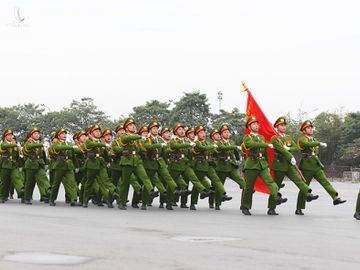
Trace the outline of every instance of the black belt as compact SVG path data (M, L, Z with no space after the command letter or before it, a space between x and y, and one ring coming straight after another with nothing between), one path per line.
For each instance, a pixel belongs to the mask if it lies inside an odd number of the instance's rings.
M249 153L248 156L251 160L255 161L260 159L264 159L264 155L261 153Z
M185 154L171 154L170 157L172 159L178 161L185 158Z
M137 155L137 152L135 151L130 151L126 150L122 152L123 156L124 156L128 159L131 159L132 157Z

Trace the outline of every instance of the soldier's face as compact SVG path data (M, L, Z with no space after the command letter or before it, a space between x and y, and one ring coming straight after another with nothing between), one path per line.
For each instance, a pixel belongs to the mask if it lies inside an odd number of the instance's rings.
M309 136L312 136L314 132L313 127L310 126L310 127L305 128L304 133Z
M122 136L125 132L125 130L124 129L120 129L119 131L118 129L117 135L118 137Z
M52 143L58 142L58 139L56 138L55 137L52 141Z
M200 140L204 140L206 138L206 134L205 131L200 131L200 133L199 131L197 135Z
M176 132L176 135L182 138L185 137L185 131L183 127L179 127Z
M216 134L212 134L214 135L212 136L214 141L220 141L221 138L219 133L214 133Z
M190 133L186 136L191 140L194 140L195 138L195 134L194 133Z
M34 132L31 136L32 139L35 140L39 140L40 136L40 132Z
M281 133L285 133L286 131L286 127L288 127L284 124L281 124L277 126L278 131Z
M7 134L5 137L5 139L9 142L11 142L13 139L13 134Z
M104 137L105 141L105 142L110 143L112 139L112 136L113 135L109 134Z
M230 134L229 130L226 130L222 132L221 136L225 139L226 139L226 140L230 138Z
M167 131L163 133L162 136L165 140L170 140L171 139L171 135L170 131Z
M80 143L84 143L87 139L87 137L84 133L84 135L80 136L79 141Z
M157 136L158 132L158 127L152 127L150 130L151 135L156 136Z
M137 129L136 130L136 125L132 123L127 126L127 130L132 133L136 133Z
M101 136L101 131L99 129L95 129L97 130L92 131L91 135L92 133L92 137L93 136L96 138L100 138Z
M147 137L148 136L148 132L147 131L143 131L141 134L142 137Z
M67 134L64 132L60 133L59 136L60 140L66 140L66 138Z
M250 130L254 132L258 132L259 131L259 127L260 127L258 122L255 122L250 125Z

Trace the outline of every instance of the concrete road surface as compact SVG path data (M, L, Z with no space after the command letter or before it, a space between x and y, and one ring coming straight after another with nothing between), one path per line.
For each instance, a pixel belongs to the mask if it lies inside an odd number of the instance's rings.
M17 269L23 270L32 269L89 269L134 270L138 269L175 270L205 269L209 270L246 269L292 269L360 269L360 222L353 219L355 205L359 184L343 183L333 183L343 198L349 201L345 204L334 207L330 198L317 182L312 184L315 193L320 195L319 199L309 204L304 216L294 216L297 188L289 181L281 192L289 199L288 203L278 208L279 216L266 216L267 195L255 194L252 216L243 216L239 209L240 193L235 185L229 181L226 186L229 194L233 196L233 200L224 204L221 211L208 210L206 199L201 201L196 212L185 209L177 209L170 211L158 208L158 201L146 211L130 208L126 211L90 205L88 209L78 207L72 208L63 202L64 194L61 190L57 206L53 207L37 202L31 206L21 205L18 200L12 200L0 206L0 270Z

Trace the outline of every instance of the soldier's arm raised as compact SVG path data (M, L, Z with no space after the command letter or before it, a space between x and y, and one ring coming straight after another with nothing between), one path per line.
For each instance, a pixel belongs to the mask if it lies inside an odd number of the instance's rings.
M246 147L246 148L250 149L255 148L265 148L269 147L269 144L267 143L260 142L256 142L249 136L245 136L243 142L244 140L244 143Z
M171 148L174 149L178 149L191 148L191 145L186 143L178 143L174 140L171 140L170 145Z
M196 141L195 151L197 150L204 151L209 151L214 149L215 148L214 145L204 145L202 144L198 141Z
M316 141L312 142L310 141L305 137L301 137L298 142L300 147L316 147L320 146L320 142Z
M121 138L121 141L126 144L126 143L130 143L130 142L142 139L143 138L139 135L135 134L133 135L123 134Z
M35 144L29 143L27 142L25 145L26 149L30 150L32 149L39 148L43 147L43 144L41 143L33 143Z
M104 142L100 141L95 142L90 140L87 140L86 143L86 147L89 148L102 147L106 147L106 144Z
M68 150L73 150L73 146L69 145L63 145L59 143L57 143L57 142L53 144L53 148L57 151Z
M17 144L7 143L1 143L1 148L5 150L6 149L13 148L17 147Z
M115 140L114 142L113 140L112 145L112 150L116 153L122 152L123 151L123 147L118 145Z

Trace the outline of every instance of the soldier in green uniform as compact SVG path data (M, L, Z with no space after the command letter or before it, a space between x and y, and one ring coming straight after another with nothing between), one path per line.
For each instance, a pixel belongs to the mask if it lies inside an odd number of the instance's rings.
M48 149L49 168L49 175L50 185L51 187L54 179L54 164L56 160L56 156L54 148L53 149L53 144L58 141L58 138L55 137L56 133L54 132L53 131L50 135L50 143L51 143Z
M113 183L117 188L117 193L121 194L120 193L118 189L119 187L119 182L122 174L120 162L121 154L123 149L121 145L121 137L125 132L124 126L120 124L115 128L116 137L112 142L112 147L113 155L111 158L111 178L113 182Z
M86 142L88 138L85 131L83 130L82 130L75 134L76 135L74 141L78 148L74 149L74 155L77 163L79 167L79 171L77 173L75 170L75 177L78 189L79 197L79 205L83 206L83 196L85 187L86 179L86 170L85 166L86 156L86 151L84 147ZM80 189L79 187L80 184Z
M360 191L359 191L357 199L356 210L355 215L354 213L354 218L358 220L360 220Z
M134 119L129 118L124 122L124 126L126 133L121 136L120 142L123 149L120 164L122 167L122 175L120 183L120 199L119 210L126 210L126 205L131 177L133 173L143 184L144 189L150 194L150 198L154 198L158 196L159 192L154 190L150 180L144 168L142 159L139 154L140 148L138 141L142 139L141 136L136 134L136 125ZM136 192L143 191L140 185L136 186L132 185Z
M221 198L221 201L227 201L232 199L232 197L227 197L224 186L217 174L215 170L214 166L212 166L210 161L211 153L219 146L216 144L212 144L206 141L206 137L205 128L202 126L197 126L195 129L195 135L197 136L196 145L192 149L193 168L196 175L201 182L208 190L210 189L215 190L218 197ZM190 210L196 210L195 206L198 201L198 193L196 190L192 190ZM211 180L211 184L204 178L206 177ZM219 205L217 210L220 210ZM216 194L213 191L212 194Z
M209 136L211 140L210 143L214 145L216 145L220 142L221 138L220 134L218 130L219 129L212 129L210 132ZM216 151L213 151L211 154L210 158L211 162L210 164L215 168L215 172L216 170L217 159L217 155ZM215 198L215 194L211 194L209 197L209 208L212 209L214 208Z
M25 144L23 148L23 154L25 159L25 163L24 167L25 171L25 204L31 205L32 196L35 185L37 183L40 192L41 198L45 203L49 202L50 189L51 187L48 179L46 175L46 171L48 164L43 144L40 140L40 129L34 128L29 131Z
M88 207L88 202L95 183L98 183L102 195L109 208L113 207L113 201L116 189L112 183L109 184L109 177L107 173L107 169L106 162L103 156L106 155L105 148L107 147L105 143L100 140L102 134L101 129L99 125L93 125L89 131L89 137L85 143L84 142L83 148L87 154L87 158L85 162L86 175L86 179L83 198L83 207L86 208Z
M219 129L219 133L221 137L221 140L217 142L217 148L215 149L217 161L216 164L216 172L224 186L226 178L228 178L232 180L238 184L240 189L244 189L246 185L244 180L240 174L238 162L240 160L240 156L239 151L241 147L236 145L231 142L230 137L231 139L230 126L227 124L223 124ZM220 210L221 201L221 194L217 193L215 205L215 210Z
M333 200L334 205L345 203L346 201L338 197L338 194L327 178L324 172L324 166L321 162L319 156L319 147L327 147L327 144L315 140L313 136L313 125L311 121L307 120L301 126L300 130L303 134L300 137L298 141L298 146L301 152L301 156L302 156L299 167L302 173L306 180L307 185L310 185L312 179L315 178L324 188ZM298 197L297 204L296 215L304 215L301 209L305 209L306 197L302 192L299 192Z
M291 136L287 135L286 132L287 120L283 117L279 117L274 124L277 134L272 137L271 142L274 146L275 156L272 165L272 169L274 172L274 179L279 189L285 177L287 177L298 187L300 191L306 198L308 202L315 200L320 196L311 194L312 191L308 185L302 180L297 171L295 167L296 166L296 160L292 152L298 151L296 143L292 140ZM275 211L276 205L274 196L269 196L268 207L269 209L267 215L277 215L279 214Z
M248 152L248 157L245 162L244 168L245 172L246 186L243 195L241 206L242 213L245 215L251 215L250 211L252 204L252 198L254 190L254 185L258 176L260 176L270 191L270 194L275 197L275 203L278 205L287 201L286 197L282 199L278 192L279 188L272 178L270 173L269 164L267 158L267 148L273 148L273 144L268 143L264 140L266 139L258 133L259 129L259 124L257 118L254 116L250 116L247 120L246 126L250 129L250 134L246 135L243 140L244 145Z
M4 131L2 140L3 140L0 146L1 159L0 182L0 203L4 203L8 198L11 184L15 187L19 198L23 198L24 194L24 187L21 175L19 168L20 161L19 148L13 139L13 132L10 128Z
M52 144L53 152L54 157L55 155L55 160L53 164L54 178L51 187L50 206L54 206L57 204L55 202L57 198L60 185L62 183L64 187L67 196L70 201L71 206L77 206L77 188L74 171L76 170L78 172L79 168L74 153L74 149L78 148L78 146L66 142L67 132L65 129L61 128L56 132L55 136L58 140Z
M192 183L196 191L200 193L200 198L203 199L209 196L212 192L205 187L199 180L190 165L189 154L192 147L197 145L193 142L188 143L185 139L185 130L183 125L177 124L173 129L173 134L176 136L170 141L169 154L169 168L170 174L177 184L178 186L186 188L186 181L184 186L184 180L180 178L183 177L187 181ZM174 201L174 197L172 194L168 194L167 207L170 211L172 209L172 205Z

